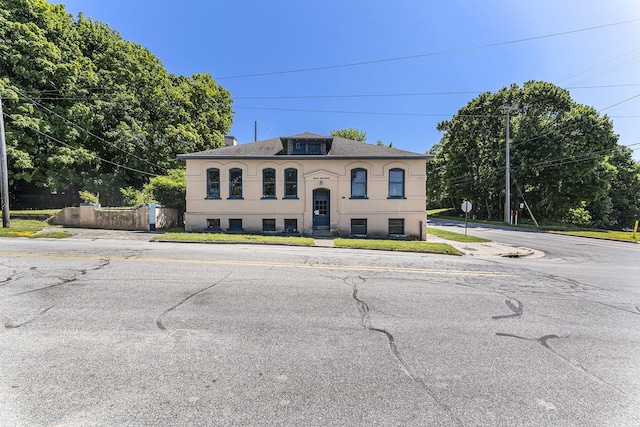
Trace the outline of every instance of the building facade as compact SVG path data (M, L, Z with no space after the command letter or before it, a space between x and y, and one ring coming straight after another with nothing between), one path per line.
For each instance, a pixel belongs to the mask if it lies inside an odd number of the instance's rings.
M213 231L261 233L279 233L375 237L398 237L424 240L426 222L425 199L426 163L432 156L419 154L342 138L304 133L296 135L225 147L177 156L186 161L187 179L185 225L186 231Z

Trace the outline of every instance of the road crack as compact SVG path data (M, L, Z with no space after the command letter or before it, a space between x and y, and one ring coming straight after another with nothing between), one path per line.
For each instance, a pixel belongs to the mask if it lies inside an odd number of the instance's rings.
M174 310L183 304L190 299L216 286L228 278L232 274L228 272L228 274L216 282L197 291L191 294L186 297L163 312L157 317L156 322L157 327L161 330L166 330L166 328L162 321L162 319L165 315Z
M507 306L513 313L508 315L500 315L492 316L492 319L496 319L495 320L508 318L521 317L524 311L524 306L522 302L514 298L511 298L504 301ZM517 306L512 302L513 301L517 302Z
M75 272L69 277L63 278L59 278L60 282L38 288L33 289L17 293L11 296L17 296L49 289L64 285L78 281L80 277L85 275L91 271L96 271L102 269L110 264L110 261L107 259L103 259L101 263L96 266L92 268L81 269ZM32 267L32 271L36 269L35 267Z
M13 319L12 319L7 316L2 316L5 318L4 325L6 329L13 329L21 327L30 323L34 321L38 318L43 315L53 307L52 305L40 311L33 316L27 320L22 322L17 322Z
M370 313L370 309L367 303L358 297L358 283L364 283L365 279L360 276L356 277L348 277L343 279L346 284L351 284L353 290L352 297L355 301L361 316L361 324L365 329L369 331L383 334L387 339L392 354L399 363L407 375L427 393L435 403L439 406L446 412L456 425L463 426L462 422L456 417L451 408L442 401L437 395L415 372L408 362L403 358L398 349L395 338L392 333L384 329L373 327Z
M14 280L17 273L17 270L14 270L11 276L8 276L4 279L0 281L0 287L4 286L10 282Z
M550 346L548 342L551 339L562 339L567 338L570 336L546 335L536 338L524 337L512 334L504 333L496 333L497 336L515 338L521 340L537 342L539 344L544 348L549 351L555 356L566 363L570 365L575 369L584 373L593 379L602 384L611 388L628 397L633 397L628 393L590 371L580 364L563 355Z

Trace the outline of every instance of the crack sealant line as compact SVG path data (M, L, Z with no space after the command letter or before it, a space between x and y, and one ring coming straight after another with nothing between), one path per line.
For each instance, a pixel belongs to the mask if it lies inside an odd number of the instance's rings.
M96 271L102 269L110 264L110 260L106 259L101 259L103 263L93 268L81 269L76 271L71 277L67 278L59 278L60 282L50 285L17 293L9 296L17 296L40 291L49 289L53 288L78 281L80 276L86 275L90 271Z
M6 318L4 324L6 329L13 329L21 327L30 323L34 321L38 318L43 315L52 308L53 308L53 305L42 310L37 313L31 318L21 323L14 323L12 319L6 316L2 316Z
M614 389L623 395L629 397L634 397L629 394L615 385L605 380L596 374L592 373L579 363L574 361L558 352L549 345L547 341L550 339L558 339L567 338L570 336L547 335L537 338L524 337L512 334L504 333L496 333L497 336L514 338L522 340L536 342L557 357L574 368L584 373L594 379L598 382Z
M371 319L368 304L358 297L358 289L354 282L352 296L361 315L361 323L363 327L369 331L384 334L388 341L391 352L400 364L408 376L416 383L432 398L435 403L441 407L458 426L463 426L460 420L456 417L451 408L440 400L434 391L429 388L424 382L413 370L409 364L403 359L398 350L394 335L384 329L376 328L371 325Z
M191 294L177 303L172 306L159 315L156 320L156 324L160 330L166 330L166 328L162 322L162 317L168 313L174 310L187 301L192 298L199 294L204 292L216 286L228 278L232 273L228 273L228 274L216 282Z

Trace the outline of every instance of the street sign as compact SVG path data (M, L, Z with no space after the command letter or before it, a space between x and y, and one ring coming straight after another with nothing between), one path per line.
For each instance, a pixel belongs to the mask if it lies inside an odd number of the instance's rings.
M465 240L467 236L467 220L468 214L472 209L472 204L470 201L466 201L466 200L462 203L461 208L465 213Z

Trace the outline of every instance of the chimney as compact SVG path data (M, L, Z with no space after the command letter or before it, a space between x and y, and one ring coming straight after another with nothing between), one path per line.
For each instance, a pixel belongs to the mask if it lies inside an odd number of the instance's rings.
M237 145L237 141L235 137L233 136L225 136L224 139L224 143L225 147L230 146L235 146Z

